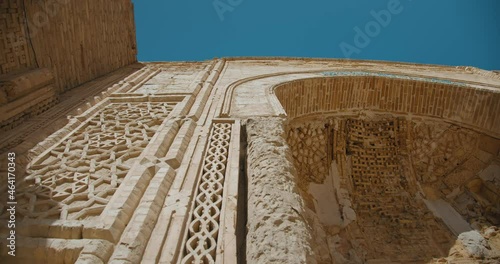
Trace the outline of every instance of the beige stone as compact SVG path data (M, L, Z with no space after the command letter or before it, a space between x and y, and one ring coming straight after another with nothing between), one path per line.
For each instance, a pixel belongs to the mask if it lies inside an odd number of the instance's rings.
M52 22L67 28L77 10L110 9L108 17L90 21L85 29L76 27L66 29L78 33L66 40L68 50L48 49L52 42L63 43L51 28L40 28L44 38L33 39L33 46L2 49L0 56L14 56L14 60L1 65L0 109L4 123L0 144L1 157L14 150L16 154L18 258L9 258L5 239L0 240L1 258L13 263L376 263L495 263L499 260L498 228L500 216L500 116L500 74L475 68L350 60L275 58L224 58L201 62L135 63L135 43L130 0L113 2L97 1L94 6L81 2L64 5ZM14 34L25 36L21 1L2 1L0 12L11 11L14 24L4 25ZM103 49L90 48L99 41L85 35L100 30L111 32ZM7 220L6 197L0 197L0 219ZM44 7L26 3L28 15ZM0 180L6 181L7 164L2 163ZM0 233L5 238L10 230L2 225ZM48 59L56 52L55 60L48 66ZM7 193L6 185L0 185L0 192Z

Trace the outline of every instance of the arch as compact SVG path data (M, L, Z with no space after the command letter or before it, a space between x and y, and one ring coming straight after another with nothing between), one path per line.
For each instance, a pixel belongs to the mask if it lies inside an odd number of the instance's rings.
M458 82L432 78L413 77L397 75L360 72L343 73L339 72L331 72L330 76L295 79L275 85L270 90L270 94L278 99L280 108L276 109L278 113L286 113L287 118L298 118L311 115L340 113L347 114L363 111L386 112L398 115L407 115L418 116L441 120L483 132L494 137L500 137L500 115L497 114L500 109L500 91L494 87L489 89Z
M396 149L400 147L407 151L406 144L411 141L402 140L408 131L405 126L416 120L428 120L441 122L425 122L420 126L426 129L438 124L449 123L446 127L455 125L474 130L488 136L497 138L494 144L498 144L500 128L500 119L496 114L500 109L500 89L494 85L461 80L453 80L424 76L362 71L313 71L278 73L250 77L233 83L228 87L222 113L235 118L248 118L249 135L259 135L249 141L249 145L254 147L262 143L277 144L268 148L291 147L281 158L281 164L286 164L286 156L292 160L295 181L289 195L297 198L296 191L300 189L300 202L308 209L298 210L308 218L317 219L312 229L305 233L308 237L297 237L312 249L319 252L326 251L322 228L330 230L341 230L355 220L358 212L360 219L372 220L362 213L373 210L370 199L378 198L378 193L368 193L371 180L381 182L377 177L383 178L389 193L395 190L412 194L417 193L419 184L430 184L435 178L423 177L410 169L421 160L413 160L424 146L415 149L401 158ZM394 226L412 229L412 219L418 219L429 210L412 197L396 205L401 207L392 214L387 208L377 207L381 218L397 222ZM436 238L444 238L431 254L445 255L454 239L448 229L458 232L453 226L431 219L425 225L427 229L436 231ZM387 171L381 168L377 176L369 177L364 164L374 158L391 168ZM329 222L314 212L319 212L326 208L330 208L336 203L343 220L335 216ZM250 159L249 175L258 176L260 171L266 171L262 164ZM351 142L347 142L347 134L342 134L347 123L353 134L364 134ZM285 130L280 134L281 140L261 140L273 130ZM381 113L383 118L355 119L363 112ZM351 181L355 181L367 198L354 197ZM412 211L418 212L400 220L399 215L409 203ZM456 137L452 128L443 137L443 142L436 142L436 146L446 145L446 139ZM379 144L366 150L350 152L358 145L374 143ZM324 198L326 193L336 193L335 199L321 201L322 205L313 203ZM343 172L344 168L356 166L356 175ZM335 122L329 127L311 117ZM393 129L381 136L377 131L386 126ZM265 186L250 182L248 187L261 190ZM252 201L256 204L267 201L261 197L254 197ZM471 142L458 142L454 141L453 146L466 145ZM382 155L373 154L375 148L382 148ZM351 209L351 203L360 206L359 212ZM445 179L454 185L455 175ZM267 153L260 151L259 158L268 157ZM411 184L404 186L398 180L403 179ZM495 155L491 154L484 163L489 163ZM478 133L470 133L475 140L479 139ZM451 159L440 165L447 166L452 163ZM365 137L373 137L374 141L365 141ZM282 117L295 122L287 122L277 117ZM255 116L268 117L256 121ZM355 117L351 120L345 120L350 115ZM415 233L429 234L424 230ZM478 143L470 140L476 148ZM475 177L476 171L471 171L471 175ZM331 182L338 182L336 188ZM279 143L284 138L287 143ZM249 224L257 222L253 218ZM247 254L251 257L252 249ZM393 115L392 119L385 114Z

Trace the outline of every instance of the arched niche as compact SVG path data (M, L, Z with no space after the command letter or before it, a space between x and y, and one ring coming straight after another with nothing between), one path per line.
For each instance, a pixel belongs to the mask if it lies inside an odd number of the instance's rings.
M498 154L500 147L500 119L496 113L500 110L500 94L495 88L487 89L464 83L438 79L381 74L358 74L299 78L256 89L267 89L267 99L274 111L274 116L286 117L284 136L290 148L301 196L306 206L305 215L309 222L313 239L311 244L318 262L346 260L351 261L426 261L447 255L457 235L470 229L473 224L460 209L461 198L475 199L480 212L486 208L478 202L493 205L498 204L499 196L483 176L487 173L500 170ZM446 210L454 210L453 214L445 215ZM336 247L337 241L346 248ZM391 241L393 234L398 238Z

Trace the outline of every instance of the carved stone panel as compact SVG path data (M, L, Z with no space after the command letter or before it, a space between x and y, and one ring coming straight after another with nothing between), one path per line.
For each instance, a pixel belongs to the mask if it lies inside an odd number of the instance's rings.
M156 132L157 128L175 107L176 103L154 102L143 102L139 103L112 103L103 108L52 148L48 150L36 159L28 169L28 176L18 189L18 213L24 217L42 219L81 220L99 216L115 192L123 181L128 171ZM3 218L7 211L2 210Z

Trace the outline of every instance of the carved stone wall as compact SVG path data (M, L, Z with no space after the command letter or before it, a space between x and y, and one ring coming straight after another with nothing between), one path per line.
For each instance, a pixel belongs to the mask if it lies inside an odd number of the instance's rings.
M318 222L312 222L315 238L329 245L331 257L341 263L348 262L381 261L385 263L396 262L424 262L436 258L447 256L454 239L447 226L453 228L454 223L443 222L433 209L428 207L427 199L433 200L444 199L470 222L488 227L497 224L498 206L493 205L497 200L495 176L491 174L496 166L491 153L498 153L498 141L470 130L442 122L415 120L388 115L382 116L361 114L348 117L315 117L293 121L287 127L287 139L291 149L298 152L291 155L298 170L298 182L309 210L318 216ZM485 146L477 143L481 141L488 142L488 153ZM490 181L482 180L480 171L487 177ZM321 159L314 162L314 155L321 155ZM324 192L333 192L333 198ZM321 173L325 166L329 172ZM309 153L310 146L316 148ZM319 199L332 199L325 202ZM455 221L448 218L443 221Z
M29 118L37 115L45 111L57 103L58 99L58 95L54 86L54 77L51 70L45 69L35 69L11 76L4 80L0 81L0 110L2 114L0 117L0 131L7 131L18 125Z
M319 183L323 182L328 173L329 165L329 161L331 157L331 153L330 149L326 143L329 142L327 126L323 123L314 123L310 122L304 126L302 125L288 129L287 141L290 145L291 151L295 162L295 166L299 175L302 175L301 179L306 179L311 182Z
M411 170L407 170L406 135L407 134L405 121L396 119L370 120L339 118L323 124L316 123L316 127L321 127L325 134L322 144L324 151L328 150L332 153L326 163L336 163L335 170L339 168L339 177L336 181L336 200L340 202L336 214L341 215L339 224L326 224L326 219L320 219L323 223L322 232L327 233L331 255L338 261L363 261L381 259L388 261L406 261L418 258L425 258L425 254L439 256L441 252L437 251L432 253L435 247L423 248L429 245L427 234L434 227L436 233L440 226L433 223L432 228L422 221L425 211L421 203L416 202L414 196L417 191L415 181L411 179ZM310 132L311 123L295 123L292 130L305 130L304 140L315 140L314 132ZM308 194L310 210L318 213L322 210L319 199L320 193ZM309 191L308 183L325 184L326 177L333 177L325 173L322 181L311 181L306 174L299 174L299 177L306 177L306 185L300 188ZM427 212L427 218L433 222L433 217ZM406 253L400 256L399 250ZM330 210L336 210L334 205ZM447 243L446 239L440 243Z
M92 1L92 3L80 1L55 0L57 1L26 1L26 9L31 40L39 67L46 67L52 70L55 76L55 86L58 91L64 91L124 66L136 62L136 48L135 29L133 13L133 5L130 0L108 1Z
M32 48L29 42L24 40L28 39L27 24L24 11L25 7L22 0L8 0L0 2L0 66L0 75L36 67L36 63L33 57Z
M188 222L188 235L186 239L185 253L181 263L214 263L216 259L217 242L219 234L224 185L226 169L228 165L229 148L231 136L231 123L215 123L212 128L210 135L210 139L206 153L203 162L202 173L198 187L194 205L190 222Z
M62 96L59 104L38 117L26 116L17 129L1 135L0 152L16 152L17 178L16 240L18 257L9 258L6 247L7 225L0 225L0 256L13 263L240 263L415 263L463 260L498 262L500 247L497 241L500 197L500 134L497 115L500 79L485 71L425 65L330 60L237 58L188 63L184 62L136 64L120 70L121 74L90 82ZM26 78L26 72L8 77L5 100L18 99L53 85L60 76L52 72L47 80ZM0 222L7 220L4 196L0 196ZM98 3L102 8L123 2ZM45 69L33 69L31 74L45 73ZM7 168L0 163L1 180ZM6 193L6 186L0 184L0 193Z
M113 103L108 105L83 124L56 146L44 153L29 166L25 180L18 188L19 215L27 218L42 219L81 220L99 216L102 211L123 181L125 176L137 158L148 144L158 128L175 106L175 103Z
M448 124L435 122L417 122L412 124L411 136L413 144L411 151L413 166L417 180L421 182L431 196L437 196L448 200L467 221L476 227L500 224L500 208L498 204L500 183L497 178L498 172L498 155L500 148L500 140L473 131Z
M133 6L130 0L108 1L69 1L65 0L39 1L4 0L0 4L0 132L11 129L30 117L45 111L57 103L60 94L79 85L136 62L136 54L135 27L133 19ZM46 82L44 75L34 74L41 71L49 71L50 83ZM14 90L18 95L13 96Z
M130 0L111 1L94 1L90 4L84 1L66 1L62 0L48 1L34 1L6 0L1 3L0 14L1 40L0 63L1 67L0 76L6 74L39 67L49 68L55 75L55 85L58 92L66 90L122 67L130 64L136 61L136 51L135 28L133 18L133 7Z
M387 119L382 121L370 120L347 120L345 125L346 129L347 150L343 160L347 160L350 154L350 173L352 184L350 189L353 202L353 207L357 216L357 228L353 227L351 233L353 240L359 243L361 247L366 247L364 259L376 259L381 258L393 261L400 261L405 262L418 260L423 261L435 257L446 255L451 240L451 236L442 223L436 220L421 201L416 197L418 191L408 160L406 135L407 131L405 120Z

